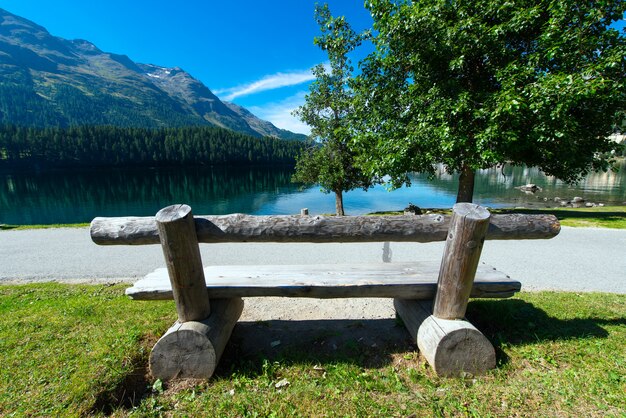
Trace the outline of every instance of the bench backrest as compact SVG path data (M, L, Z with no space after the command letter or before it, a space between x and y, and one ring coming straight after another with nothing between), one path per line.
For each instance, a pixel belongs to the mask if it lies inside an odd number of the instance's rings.
M97 244L161 244L180 322L200 320L209 316L210 310L209 296L205 290L206 284L198 243L239 242L355 242L390 241L420 242L447 241L440 268L432 314L443 319L456 319L463 318L472 287L484 239L526 239L551 238L559 233L560 225L556 217L549 215L492 215L485 208L467 203L454 205L452 217L436 215L330 217L316 216L262 216L236 215L194 217L188 205L172 205L163 209L153 218L96 218L91 223L91 237Z
M259 216L239 214L218 216L194 216L195 226L198 242L203 243L272 242L305 242L320 243L343 242L423 242L445 241L448 233L451 216L447 215L356 216ZM90 231L92 240L99 245L136 245L160 243L155 217L125 217L111 218L97 217L92 221ZM550 239L560 232L560 225L556 217L552 215L496 214L491 216L486 238L496 240L527 239Z

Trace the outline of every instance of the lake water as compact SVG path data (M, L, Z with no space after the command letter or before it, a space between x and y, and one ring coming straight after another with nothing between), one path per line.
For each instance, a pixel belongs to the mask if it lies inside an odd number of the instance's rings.
M152 216L161 208L176 203L188 203L196 214L220 214L237 213L260 214L298 214L301 208L308 208L311 214L334 213L334 194L322 194L317 186L302 189L290 182L291 168L177 168L173 169L120 169L101 171L62 171L35 173L0 174L0 224L42 224L88 222L96 216ZM530 207L555 206L554 197L569 198L580 196L591 202L610 204L624 204L626 200L626 165L622 161L619 173L593 173L576 186L570 186L544 175L535 168L518 167L484 170L477 174L474 202L491 207L523 206ZM412 186L390 192L382 185L365 192L360 190L347 193L344 198L346 213L353 215L386 210L401 210L410 202L418 206L435 208L450 207L455 203L458 178L440 172L432 181L422 175L412 175ZM535 194L527 194L514 187L534 182L543 190Z

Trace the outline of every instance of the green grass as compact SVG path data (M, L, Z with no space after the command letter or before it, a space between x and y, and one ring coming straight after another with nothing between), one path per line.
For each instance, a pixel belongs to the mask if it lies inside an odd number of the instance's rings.
M32 225L18 225L0 224L0 230L20 230L39 229L62 228L82 228L87 227L91 224L87 223L75 223L73 224L54 224Z
M626 229L626 206L606 206L608 207L576 208L559 208L531 209L521 208L491 209L490 211L495 214L510 213L543 214L554 214L560 222L562 226L577 227L598 227L603 228ZM451 209L422 209L423 213L429 212L437 214L451 214ZM397 215L403 213L398 211L375 212L371 215Z
M132 375L145 368L149 347L171 321L173 303L164 303L148 306L144 303L133 303L123 296L123 286L73 286L54 284L39 284L19 286L0 286L0 408L0 416L14 415L19 416L31 415L46 416L85 415L96 409L105 410L123 398L119 392L120 385L133 379Z
M394 332L380 334L376 345L357 340L340 340L344 328L333 322L315 338L298 337L267 352L259 346L250 352L243 349L253 325L271 332L280 321L238 324L218 372L210 382L186 381L162 384L145 373L149 349L176 317L172 302L135 302L123 296L123 286L74 286L53 284L0 287L0 416L75 416L111 414L121 416L410 416L624 416L626 405L626 295L590 293L586 294L554 292L522 293L519 298L504 300L480 300L469 303L468 318L496 345L499 367L483 376L451 379L438 379L394 320L352 321L351 327L368 332L368 326L384 331L389 326ZM278 389L276 384L285 378L290 384ZM304 328L321 325L314 320Z
M578 227L595 227L621 229L626 229L626 206L611 206L609 207L575 208L533 209L501 209L492 211L495 213L505 213L554 214L559 220L563 226Z

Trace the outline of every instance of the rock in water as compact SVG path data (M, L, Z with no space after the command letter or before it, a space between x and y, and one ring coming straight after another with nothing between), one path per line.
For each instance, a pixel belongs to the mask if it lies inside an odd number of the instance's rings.
M538 191L539 191L543 190L535 184L530 183L523 186L521 186L515 187L518 189L525 192L529 192L534 193Z

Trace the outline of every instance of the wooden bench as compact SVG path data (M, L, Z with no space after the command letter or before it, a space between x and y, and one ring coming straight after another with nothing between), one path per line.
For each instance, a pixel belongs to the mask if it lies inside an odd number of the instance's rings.
M470 204L456 204L452 215L327 217L321 216L265 216L235 215L194 217L188 205L174 205L163 209L154 217L96 218L91 223L91 237L96 244L161 244L168 269L158 269L137 282L125 292L133 299L175 299L179 319L154 346L150 358L150 370L155 377L165 379L179 377L210 378L243 309L242 297L275 296L329 298L358 297L379 297L394 298L394 307L424 355L438 374L448 376L466 372L476 374L495 367L495 352L490 342L464 318L469 297L510 297L521 288L520 283L489 266L478 264L484 239L538 239L555 237L561 229L557 219L550 215L491 215L485 208ZM253 242L410 242L446 241L443 258L429 263L387 263L351 265L313 265L211 266L203 268L198 243Z

